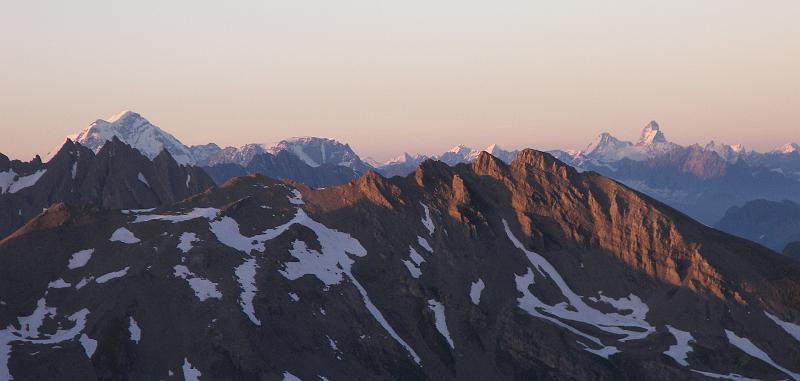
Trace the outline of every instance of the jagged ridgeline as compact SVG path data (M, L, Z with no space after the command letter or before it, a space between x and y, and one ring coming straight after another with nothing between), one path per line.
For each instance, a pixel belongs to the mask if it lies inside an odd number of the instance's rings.
M308 380L402 379L459 380L529 379L662 380L722 378L799 379L800 374L800 269L796 263L763 247L704 226L660 202L593 172L580 173L545 153L523 149L509 165L484 152L469 164L449 165L427 160L407 177L384 178L372 172L340 186L317 189L255 175L237 178L173 205L149 210L102 210L63 205L53 206L0 243L0 366L0 379L119 379Z

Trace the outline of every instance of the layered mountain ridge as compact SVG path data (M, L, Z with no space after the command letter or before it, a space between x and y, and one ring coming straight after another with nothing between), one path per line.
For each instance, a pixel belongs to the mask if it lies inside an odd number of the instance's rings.
M56 202L78 205L93 205L100 208L113 209L133 209L150 208L174 203L214 186L213 180L200 168L178 164L165 149L152 159L113 136L95 153L93 149L68 140L45 164L38 158L30 162L10 161L0 156L0 238L4 237Z
M385 178L373 172L341 186L316 189L254 175L237 178L170 207L127 212L55 206L0 243L0 328L0 348L9 354L0 369L16 379L48 378L41 364L60 369L59 377L87 379L113 375L130 378L167 379L195 376L212 379L523 379L696 379L721 378L800 379L800 266L756 244L704 226L664 204L593 172L580 172L545 153L523 149L510 164L483 152L470 163L451 166L427 159L408 177Z

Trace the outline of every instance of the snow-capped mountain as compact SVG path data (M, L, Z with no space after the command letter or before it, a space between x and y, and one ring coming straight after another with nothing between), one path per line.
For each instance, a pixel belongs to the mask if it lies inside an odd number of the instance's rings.
M474 161L479 156L481 152L487 152L507 163L510 163L516 156L518 152L517 150L510 151L502 149L501 147L496 144L492 144L483 149L474 149L463 145L459 145L440 155L433 157L438 160L446 163L449 165L454 165L460 163L466 163Z
M760 245L713 230L654 200L596 173L580 173L540 151L522 150L510 166L484 152L469 165L448 166L440 162L424 161L413 176L388 178L369 173L346 185L317 189L257 176L239 177L179 203L161 206L154 210L105 210L61 204L52 206L0 243L0 380L184 379L189 380L617 380L800 379L800 298L800 266Z
M771 152L775 153L786 154L790 154L798 152L800 152L800 144L796 143L789 143L777 148L773 151Z
M705 150L714 152L724 159L729 162L734 163L739 160L740 157L747 154L745 147L741 144L735 144L731 145L725 144L716 144L713 140L704 146Z
M154 125L139 114L132 111L124 111L111 117L107 120L99 119L94 122L88 127L79 133L68 137L72 141L80 144L96 152L115 136L121 141L140 151L144 155L151 159L155 158L161 151L166 149L172 156L177 163L185 165L195 163L192 154L188 148L172 135ZM63 145L63 142L48 153L46 159L51 159Z
M247 166L256 156L268 152L267 146L263 144L257 144L253 143L243 145L239 147L228 147L222 148L211 142L210 144L188 147L193 154L198 165L208 167L221 164L236 164L242 166Z
M276 154L281 151L286 151L293 154L302 160L311 167L318 167L324 164L329 164L351 168L357 172L364 173L372 168L361 160L361 159L351 148L348 144L341 143L333 139L314 137L294 137L273 144L266 149L269 153Z
M587 158L601 162L612 162L621 160L625 158L638 161L658 156L666 153L681 146L668 141L656 121L650 121L643 129L639 140L635 143L618 139L607 132L601 133L595 141L587 146L583 153Z
M430 159L441 161L451 166L461 163L468 163L474 161L479 156L481 152L486 152L491 154L504 162L509 163L519 154L517 150L508 151L503 149L496 144L492 144L483 149L475 149L462 145L458 145L439 155L429 156L418 154L413 156L408 153L406 153L386 162L375 166L377 170L385 176L405 175L413 171L421 163L425 160Z

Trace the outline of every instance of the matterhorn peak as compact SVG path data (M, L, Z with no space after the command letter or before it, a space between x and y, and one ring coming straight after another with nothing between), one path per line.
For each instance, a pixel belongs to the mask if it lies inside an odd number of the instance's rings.
M666 143L668 142L664 135L660 130L660 128L657 122L653 120L644 127L640 138L637 145L647 145L659 143Z

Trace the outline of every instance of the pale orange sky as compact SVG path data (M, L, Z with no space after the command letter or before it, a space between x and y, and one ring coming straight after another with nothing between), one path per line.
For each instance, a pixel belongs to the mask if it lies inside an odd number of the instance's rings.
M656 119L670 140L684 144L714 140L765 150L800 138L800 1L705 0L649 1L417 1L340 0L336 1L134 1L85 0L79 1L3 0L0 11L0 152L24 160L50 149L64 137L123 109L133 109L188 144L217 143L223 146L272 141L299 135L327 136L349 143L361 155L384 159L406 152L439 153L460 142L478 148L495 142L508 148L582 148L603 130L632 141L646 122Z

